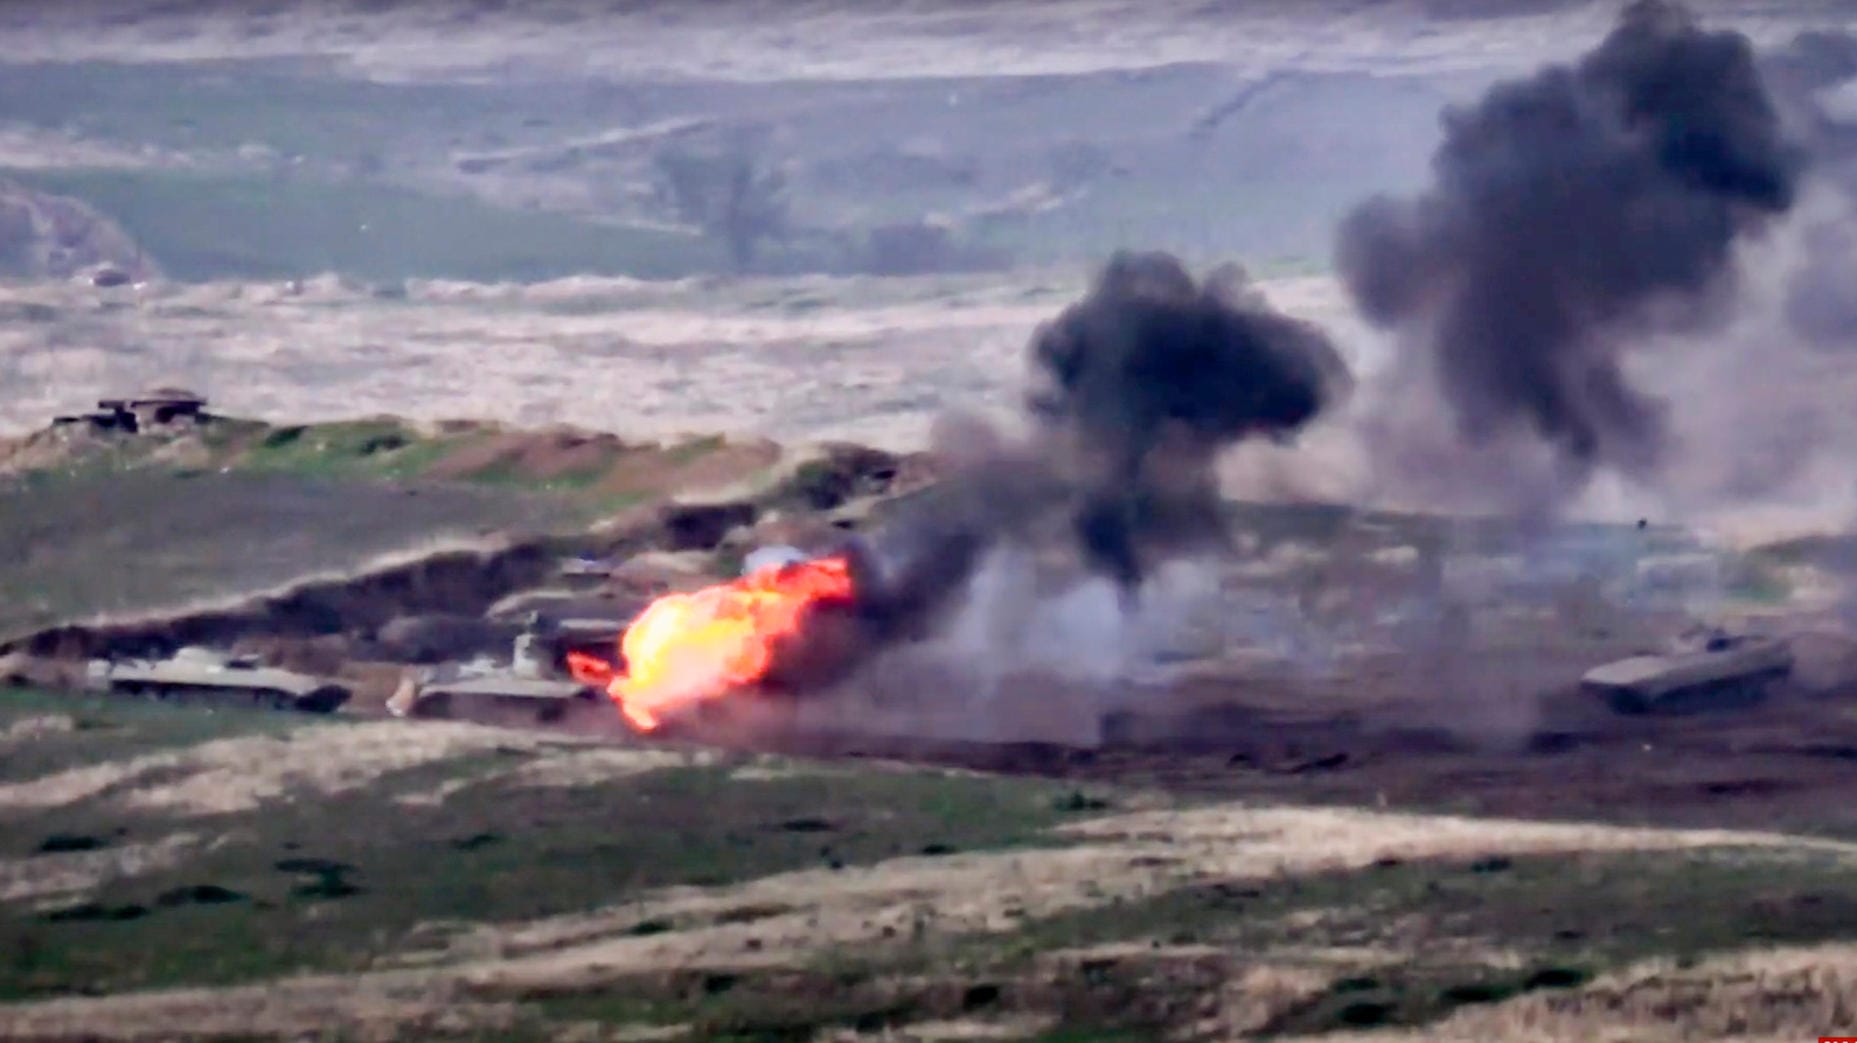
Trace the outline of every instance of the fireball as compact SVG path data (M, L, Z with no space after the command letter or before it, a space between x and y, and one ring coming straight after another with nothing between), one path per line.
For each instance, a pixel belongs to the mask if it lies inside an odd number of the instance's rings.
M667 594L648 605L628 628L619 642L624 672L597 657L570 653L569 665L575 677L585 683L604 686L628 721L643 732L656 729L669 714L766 679L783 644L799 634L820 605L849 603L855 594L849 561L839 556L767 566L733 581L692 592Z

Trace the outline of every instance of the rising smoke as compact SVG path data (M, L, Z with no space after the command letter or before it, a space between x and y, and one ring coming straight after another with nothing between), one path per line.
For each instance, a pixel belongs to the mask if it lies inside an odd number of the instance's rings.
M1121 253L1110 260L1088 296L1038 331L1032 343L1032 361L1044 385L1028 399L1046 446L1066 447L1071 472L1082 476L1082 499L1071 519L1087 563L1133 594L1154 554L1222 538L1213 462L1219 451L1249 436L1289 438L1333 401L1347 372L1332 344L1318 328L1276 313L1247 283L1242 270L1227 265L1197 284L1177 258L1161 253Z
M1221 268L1201 282L1170 254L1124 252L1107 262L1088 294L1034 333L1029 349L1035 387L1027 398L1028 431L1012 436L976 418L946 416L932 435L936 454L952 472L931 494L901 511L851 548L865 635L872 649L926 640L961 645L958 654L983 672L1028 665L1027 656L1109 673L1121 660L1118 648L1165 605L1140 605L1139 594L1179 585L1148 582L1158 564L1221 546L1225 536L1213 466L1220 451L1252 436L1288 439L1344 394L1349 379L1345 365L1323 332L1275 312L1236 267ZM1053 559L1079 565L1084 575L1051 582L1044 578Z
M887 532L917 564L889 586L912 600L928 596L920 588L963 583L985 549L1000 541L1069 543L1087 569L1111 580L1132 600L1154 560L1223 540L1213 464L1219 451L1253 435L1287 440L1337 398L1347 385L1346 366L1321 330L1276 313L1246 282L1243 271L1227 265L1198 283L1178 259L1163 253L1121 252L1110 259L1086 297L1037 330L1029 347L1035 387L1026 399L1032 432L1012 439L975 419L948 418L936 431L936 449L957 471L943 493Z
M1657 394L1634 385L1624 365L1635 344L1652 332L1699 331L1726 317L1735 287L1732 248L1792 206L1801 157L1785 143L1777 110L1763 85L1750 44L1739 33L1703 31L1678 7L1655 0L1629 6L1608 38L1574 65L1549 67L1527 79L1499 84L1470 108L1447 112L1431 189L1414 199L1376 198L1354 211L1341 228L1337 266L1364 316L1402 338L1406 361L1433 382L1454 421L1457 441L1475 447L1521 436L1545 447L1565 486L1581 484L1602 464L1636 476L1654 472L1666 443L1665 405Z
M1848 275L1857 258L1857 132L1857 98L1852 81L1857 75L1857 36L1835 30L1805 32L1763 59L1763 74L1772 88L1792 136L1812 152L1813 175L1824 199L1799 232L1798 256L1789 275L1785 299L1786 317L1793 331L1814 348L1843 350L1857 347L1857 294Z
M1772 402L1751 394L1723 413L1721 387L1746 388L1777 320L1741 309L1742 257L1780 217L1800 209L1806 154L1795 114L1767 83L1744 36L1700 29L1681 8L1653 0L1628 7L1614 31L1579 61L1496 86L1471 107L1447 113L1430 189L1412 199L1372 199L1343 222L1337 263L1361 314L1400 340L1402 365L1377 392L1403 420L1419 415L1423 439L1367 421L1370 458L1399 479L1512 490L1526 484L1528 501L1505 496L1502 505L1549 517L1603 468L1640 478L1672 472L1671 442L1685 441L1684 464L1706 463L1698 495L1747 494L1781 474L1822 425L1772 426ZM1235 268L1197 280L1171 255L1123 252L1109 261L1087 295L1041 328L1030 342L1029 434L1013 437L978 421L944 422L934 446L955 472L929 496L881 526L856 549L865 651L939 646L931 660L996 675L1027 665L1105 674L1118 668L1142 618L1166 619L1158 567L1219 545L1223 535L1213 464L1223 450L1252 437L1287 441L1336 404L1351 381L1325 333L1271 310ZM1043 568L1051 556L1072 556L1088 575L1051 585ZM1808 79L1844 62L1836 48L1816 40ZM862 672L916 684L930 669ZM1434 398L1449 429L1423 430Z

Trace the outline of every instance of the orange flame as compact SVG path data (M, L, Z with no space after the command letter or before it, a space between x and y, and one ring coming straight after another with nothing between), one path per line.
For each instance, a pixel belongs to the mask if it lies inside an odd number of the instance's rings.
M854 591L848 561L841 556L768 567L730 582L692 592L667 594L648 605L627 629L620 642L626 673L597 657L570 652L567 664L578 681L605 687L629 722L644 732L656 729L668 712L762 680L773 665L778 644L802 628L806 614L819 603L850 601Z

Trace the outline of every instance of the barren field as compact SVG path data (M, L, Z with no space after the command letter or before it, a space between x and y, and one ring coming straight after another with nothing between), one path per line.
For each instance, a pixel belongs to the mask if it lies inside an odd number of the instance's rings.
M296 724L275 715L180 712L13 693L4 695L0 932L10 956L0 976L0 1024L10 1040L299 1037L538 1039L974 1039L1301 1038L1405 1025L1420 1039L1784 1039L1817 1033L1851 1012L1853 919L1848 779L1805 767L1831 754L1777 752L1709 767L1722 742L1785 741L1785 715L1728 730L1628 736L1495 760L1383 747L1338 767L1288 772L1262 758L1127 752L1076 766L996 750L984 776L858 760L804 760L415 722ZM1617 826L1402 810L1411 799L1465 809L1637 820ZM1746 807L1744 830L1686 827L1708 791L1716 808Z

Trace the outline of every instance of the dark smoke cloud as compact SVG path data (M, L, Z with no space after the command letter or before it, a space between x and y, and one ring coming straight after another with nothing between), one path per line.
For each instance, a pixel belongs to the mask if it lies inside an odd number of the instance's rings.
M1156 619L1166 619L1183 592L1156 568L1226 541L1213 466L1221 450L1253 435L1287 440L1335 402L1351 383L1343 361L1322 331L1275 312L1236 267L1221 268L1201 283L1168 254L1123 252L1110 259L1086 296L1036 331L1028 349L1036 386L1027 398L1029 431L1011 435L975 417L944 416L932 434L933 450L946 470L943 479L842 545L858 595L852 603L823 609L780 650L768 688L815 692L856 677L860 698L880 691L943 706L952 687L984 700L1003 677L1056 650L1064 670L1100 680Z
M1123 252L1111 258L1086 296L1036 331L1030 346L1032 369L1042 384L1028 396L1032 436L1011 439L980 422L948 418L936 431L936 451L956 472L928 495L882 525L854 555L867 596L862 607L880 642L917 634L962 590L989 550L1006 541L1028 547L1070 547L1089 570L1113 578L1130 600L1152 564L1171 554L1224 539L1213 467L1218 451L1251 435L1288 438L1326 408L1348 385L1346 366L1322 331L1274 312L1235 266L1220 269L1201 283L1168 254Z
M1342 225L1337 259L1343 278L1367 319L1400 333L1433 373L1463 439L1477 445L1523 430L1548 443L1577 481L1601 463L1642 474L1656 464L1665 434L1662 403L1628 381L1621 363L1635 335L1651 329L1696 328L1720 316L1732 290L1731 246L1793 203L1800 157L1784 142L1777 110L1764 88L1748 40L1736 33L1703 31L1676 5L1648 0L1629 6L1610 35L1575 65L1547 67L1528 79L1499 84L1468 109L1447 111L1431 189L1413 200L1378 198L1357 209Z
M1311 421L1333 398L1346 367L1321 330L1275 312L1247 285L1242 270L1226 266L1198 284L1177 259L1164 253L1124 253L1111 258L1087 297L1036 332L1031 348L1033 363L1047 385L1029 397L1029 407L1052 443L1072 446L1087 474L1082 504L1074 514L1074 529L1087 561L1131 592L1144 577L1144 548L1216 539L1220 529L1212 461L1217 451L1247 436L1287 437Z

